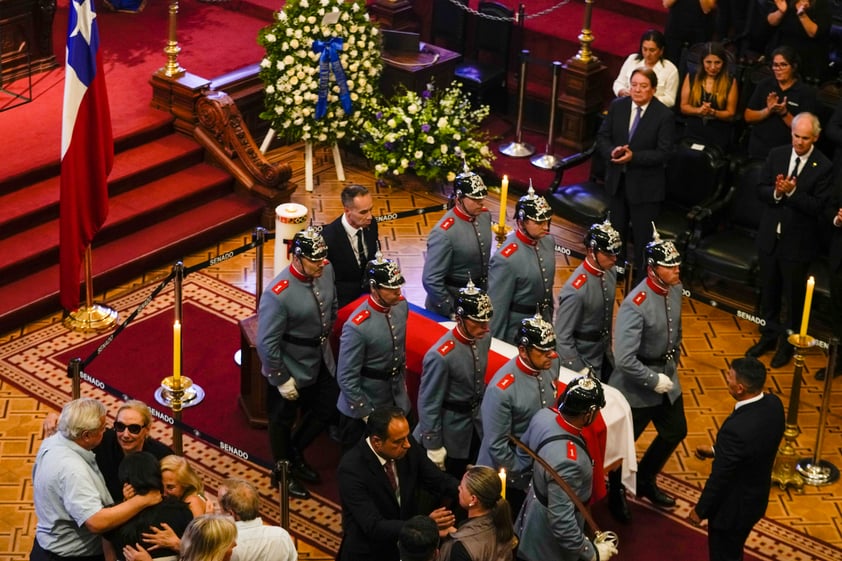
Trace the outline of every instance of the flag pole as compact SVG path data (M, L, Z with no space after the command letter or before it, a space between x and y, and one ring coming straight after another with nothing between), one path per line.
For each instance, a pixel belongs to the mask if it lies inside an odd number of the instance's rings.
M85 288L86 294L85 305L69 313L64 320L64 325L68 328L75 331L101 331L112 328L118 320L118 312L105 304L93 304L92 259L91 246L87 245L84 256L85 276Z

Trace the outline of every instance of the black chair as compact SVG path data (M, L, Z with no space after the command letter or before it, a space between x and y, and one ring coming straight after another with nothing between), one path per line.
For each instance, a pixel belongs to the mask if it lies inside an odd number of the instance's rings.
M467 12L452 2L456 2L467 7L467 0L434 0L432 19L431 34L432 43L458 53L465 53L465 47L467 23Z
M509 65L509 55L514 12L506 6L492 1L484 0L479 2L474 35L473 47L461 64L454 71L455 79L461 82L475 104L488 104L493 111L505 112L507 107L507 90L506 83ZM490 19L482 16L487 15L503 19Z
M609 210L609 198L603 182L605 167L603 159L597 150L596 141L585 151L563 158L553 169L556 175L544 195L555 214L575 224L587 227L606 218ZM588 162L591 164L590 175L586 181L566 185L562 185L565 171Z
M710 276L748 286L758 293L758 253L756 245L757 230L764 207L757 195L757 186L764 162L755 160L737 164L733 184L726 196L696 219L708 223L710 227L700 226L701 236L688 251L688 264L691 271L691 278L700 279L705 289L705 279Z
M666 178L667 192L656 222L658 230L662 237L674 239L680 252L685 252L695 229L696 217L704 207L710 206L723 196L729 161L717 146L711 145L702 147L687 141L683 141L677 145L666 166Z

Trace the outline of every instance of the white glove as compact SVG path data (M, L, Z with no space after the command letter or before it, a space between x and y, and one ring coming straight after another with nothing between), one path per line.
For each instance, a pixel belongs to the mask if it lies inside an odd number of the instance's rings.
M293 401L299 399L299 394L297 388L296 383L294 378L290 377L286 382L277 387L280 394L284 399Z
M597 552L599 561L605 561L614 555L618 554L618 549L613 543L609 542L601 542L593 544Z
M445 460L447 456L447 451L445 447L441 447L437 449L428 449L427 452L428 458L438 467L442 470L446 469L445 468Z
M673 387L673 383L671 379L663 373L658 373L658 381L654 389L655 393L662 394L669 392Z

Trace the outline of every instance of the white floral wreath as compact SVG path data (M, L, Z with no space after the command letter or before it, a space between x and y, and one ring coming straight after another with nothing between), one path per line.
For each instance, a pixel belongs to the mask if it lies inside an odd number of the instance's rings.
M266 109L261 115L284 141L291 143L301 140L319 145L331 145L362 130L364 123L373 115L377 97L377 88L382 67L381 54L381 36L379 30L370 20L363 0L346 1L338 0L288 0L282 10L276 13L276 21L259 32L258 41L266 50L266 56L261 62L260 76L264 84ZM321 92L326 99L325 114L317 118L320 75L328 72L327 89ZM325 23L331 12L336 13L336 23ZM324 52L324 43L329 43L334 49ZM314 52L314 41L321 48L321 52ZM331 65L330 54L335 54L337 60Z

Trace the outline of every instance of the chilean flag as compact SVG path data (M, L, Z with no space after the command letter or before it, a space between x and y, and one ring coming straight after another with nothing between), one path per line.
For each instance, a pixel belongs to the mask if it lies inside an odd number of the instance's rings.
M80 268L85 251L104 222L108 212L107 178L113 166L114 153L110 113L101 54L99 48L99 37L93 0L71 0L66 53L66 68L63 112L61 158L60 227L60 294L62 306L69 312L79 307Z

